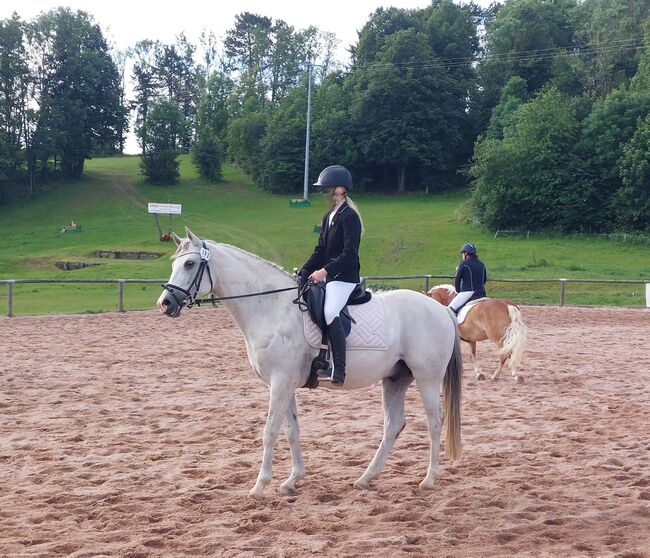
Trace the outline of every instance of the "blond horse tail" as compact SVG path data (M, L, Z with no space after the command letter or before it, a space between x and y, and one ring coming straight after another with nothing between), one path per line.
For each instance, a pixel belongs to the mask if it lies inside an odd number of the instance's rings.
M463 368L459 333L455 323L455 319L451 317L454 322L455 336L453 352L448 364L443 384L444 412L444 422L446 427L445 450L445 456L452 459L458 459L461 455L462 450L461 431L462 397L462 388Z
M510 366L513 370L519 367L522 359L525 346L527 339L527 328L522 319L521 313L517 307L509 304L508 311L510 318L510 324L504 334L502 341L503 345L498 352L499 356L510 355Z

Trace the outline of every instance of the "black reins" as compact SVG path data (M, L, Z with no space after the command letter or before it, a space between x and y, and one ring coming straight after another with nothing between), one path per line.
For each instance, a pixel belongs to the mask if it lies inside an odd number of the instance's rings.
M194 301L193 303L200 307L200 303L211 302L215 302L225 300L243 298L267 295L294 290L296 289L295 285L294 287L290 287L259 292L246 294L223 297L212 297L208 299L199 299Z
M203 240L202 247L199 252L187 252L178 256L181 257L192 254L199 254L201 257L199 268L190 286L186 289L170 283L162 284L162 287L169 292L179 306L185 305L185 301L189 299L189 301L186 305L189 309L195 305L199 306L203 303L210 302L214 307L218 301L267 295L293 290L297 287L291 287L276 289L253 293L222 297L214 297L213 290L214 287L213 282L208 264L211 254ZM210 283L210 290L212 297L205 299L199 299L197 298L203 275L206 269ZM177 296L177 292L184 294L183 298L179 300ZM194 293L191 292L194 286Z

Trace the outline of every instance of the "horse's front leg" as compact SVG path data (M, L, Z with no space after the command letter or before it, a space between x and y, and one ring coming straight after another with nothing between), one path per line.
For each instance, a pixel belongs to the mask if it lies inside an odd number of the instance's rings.
M292 460L292 469L289 477L281 486L279 491L283 494L293 494L296 490L296 482L304 477L305 467L300 446L300 433L297 415L297 406L295 392L291 398L285 417L285 433L289 442Z
M272 464L274 452L274 448L283 422L286 416L287 410L294 395L293 389L282 382L271 383L270 390L270 399L267 419L263 435L263 453L262 464L255 484L249 493L252 496L257 499L263 499L265 486L270 482L272 475Z

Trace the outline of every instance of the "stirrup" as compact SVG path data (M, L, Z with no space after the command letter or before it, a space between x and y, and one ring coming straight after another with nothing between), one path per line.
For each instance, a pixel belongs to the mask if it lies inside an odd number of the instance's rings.
M321 369L317 370L317 376L321 379L323 379L332 380L334 371L332 367L329 367L325 369Z
M326 369L318 369L317 374L318 378L322 380L326 380L330 381L334 385L342 385L344 382L345 376L344 374L342 379L336 378L334 375L334 367L329 367Z

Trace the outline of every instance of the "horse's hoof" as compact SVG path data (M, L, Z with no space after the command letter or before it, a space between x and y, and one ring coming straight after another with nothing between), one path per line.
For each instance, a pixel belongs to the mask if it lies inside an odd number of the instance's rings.
M369 490L370 488L369 482L361 479L359 479L353 483L353 487L356 489L363 490Z
M484 381L486 379L484 374L483 373L479 373L476 375L476 379L479 381Z
M264 495L263 490L260 490L256 488L254 488L249 491L249 496L257 500L257 501L261 501L264 500Z
M289 496L291 495L295 495L297 492L295 486L291 486L281 485L278 491L280 494Z
M516 375L518 376L515 376L515 382L519 384L523 384L524 382L524 377L520 375Z
M432 490L434 487L434 482L435 481L426 479L419 483L419 489L422 490Z

